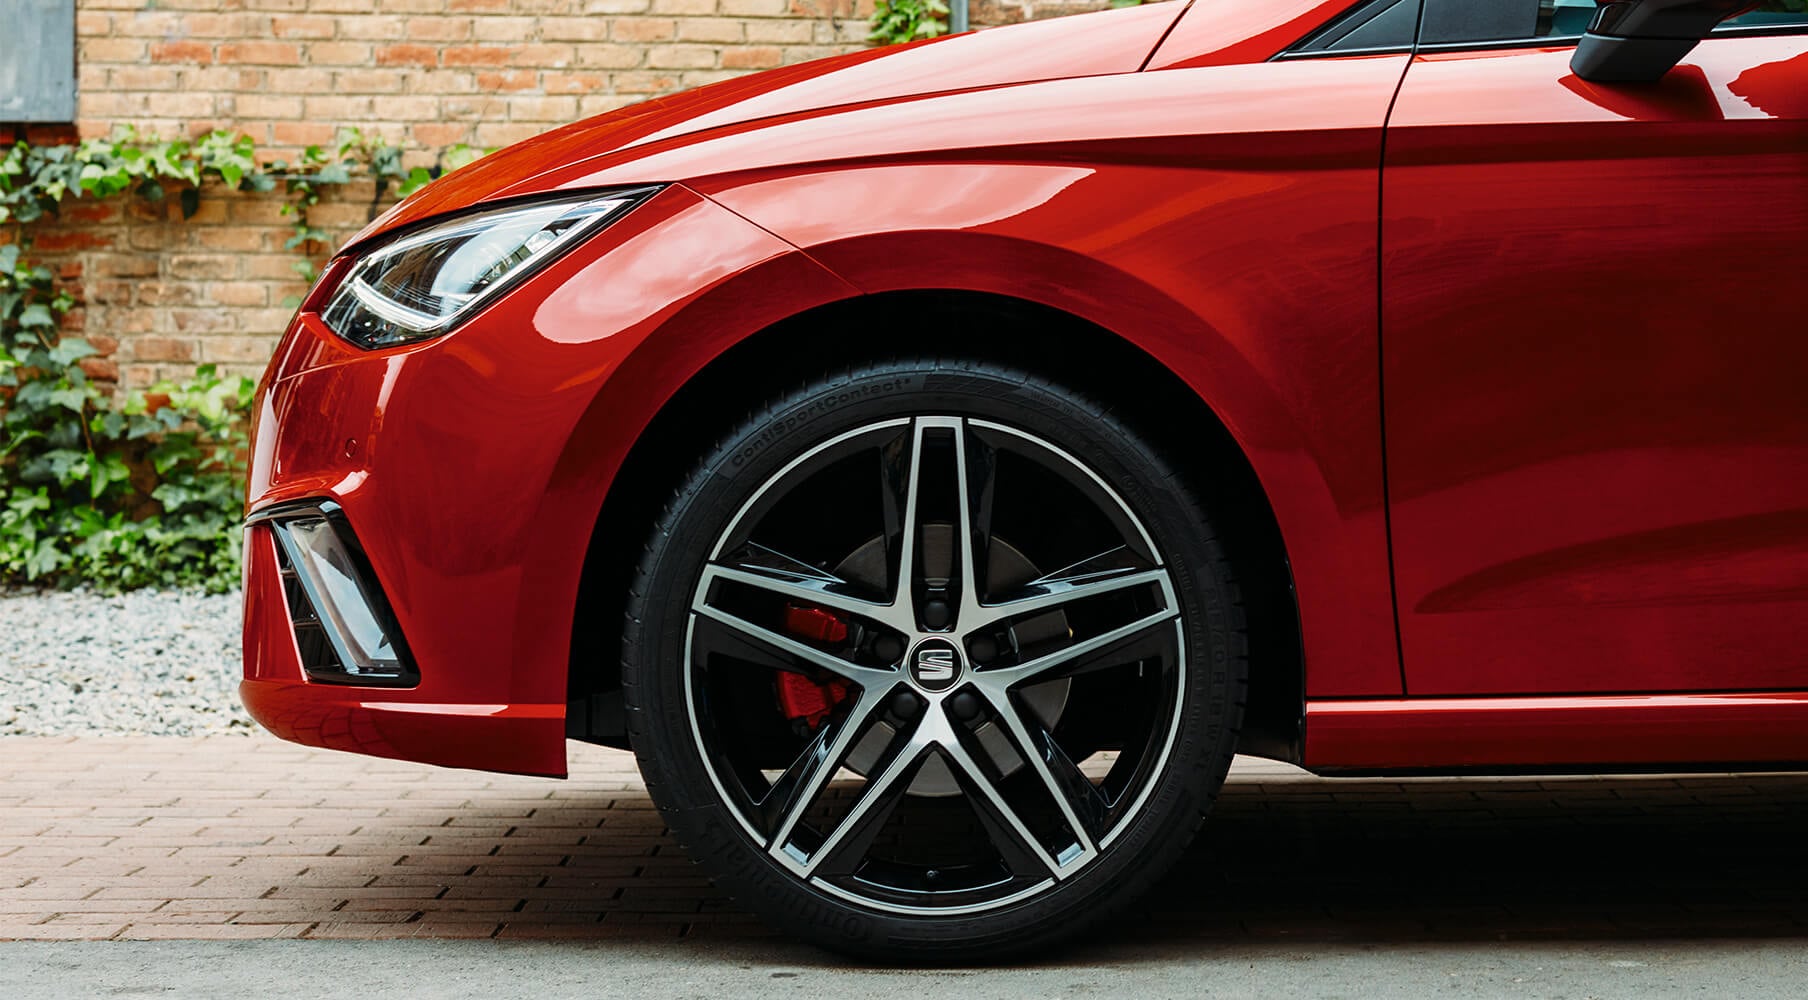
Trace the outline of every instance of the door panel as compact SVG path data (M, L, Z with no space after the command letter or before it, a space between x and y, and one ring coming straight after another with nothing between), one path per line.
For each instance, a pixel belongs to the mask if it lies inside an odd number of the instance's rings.
M1808 689L1808 35L1709 39L1657 86L1593 85L1568 73L1569 49L1445 53L1415 58L1390 118L1383 183L1383 330L1388 483L1406 689L1411 695Z

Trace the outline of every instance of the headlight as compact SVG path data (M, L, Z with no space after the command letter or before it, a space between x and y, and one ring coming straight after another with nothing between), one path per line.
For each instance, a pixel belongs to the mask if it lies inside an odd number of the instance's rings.
M644 188L599 194L595 192L462 215L369 251L357 260L321 311L323 321L337 335L363 348L378 348L441 336L486 301L575 245L583 236L620 217L658 189Z

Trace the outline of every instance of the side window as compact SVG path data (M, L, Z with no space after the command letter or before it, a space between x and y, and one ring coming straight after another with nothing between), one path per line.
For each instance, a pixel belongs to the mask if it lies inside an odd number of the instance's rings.
M1421 46L1471 46L1481 43L1533 42L1546 39L1556 43L1581 37L1599 7L1595 0L1427 0L1420 42ZM1754 32L1808 30L1808 0L1765 0L1754 10L1723 22L1717 33L1737 34Z
M1536 36L1541 37L1578 37L1584 33L1598 6L1593 0L1539 0Z
M1537 36L1557 38L1578 37L1584 33L1598 5L1593 0L1539 0ZM1756 9L1723 22L1718 30L1747 29L1772 25L1808 27L1808 0L1770 0Z

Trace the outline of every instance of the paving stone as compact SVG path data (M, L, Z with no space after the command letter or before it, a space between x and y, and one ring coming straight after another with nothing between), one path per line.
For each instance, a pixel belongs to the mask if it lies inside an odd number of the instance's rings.
M467 938L617 939L636 936L732 940L770 934L690 864L662 825L627 754L573 744L569 782L459 771L310 750L259 736L0 738L0 939ZM1799 865L1800 844L1808 841L1808 774L1505 779L1322 779L1277 763L1242 760L1181 868L1104 935L1143 940L1289 939L1361 942L1801 934L1808 925L1808 866Z

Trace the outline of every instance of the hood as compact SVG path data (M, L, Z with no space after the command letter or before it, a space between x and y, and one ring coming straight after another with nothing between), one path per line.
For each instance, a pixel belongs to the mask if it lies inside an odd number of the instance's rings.
M777 119L836 107L878 104L929 95L1058 79L1137 72L1187 6L1185 2L1168 2L1034 22L847 54L745 76L641 103L551 131L483 158L427 186L388 210L347 243L349 247L398 227L487 201L536 193L553 187L535 180L578 161L635 147L764 119ZM681 182L683 177L648 179Z

